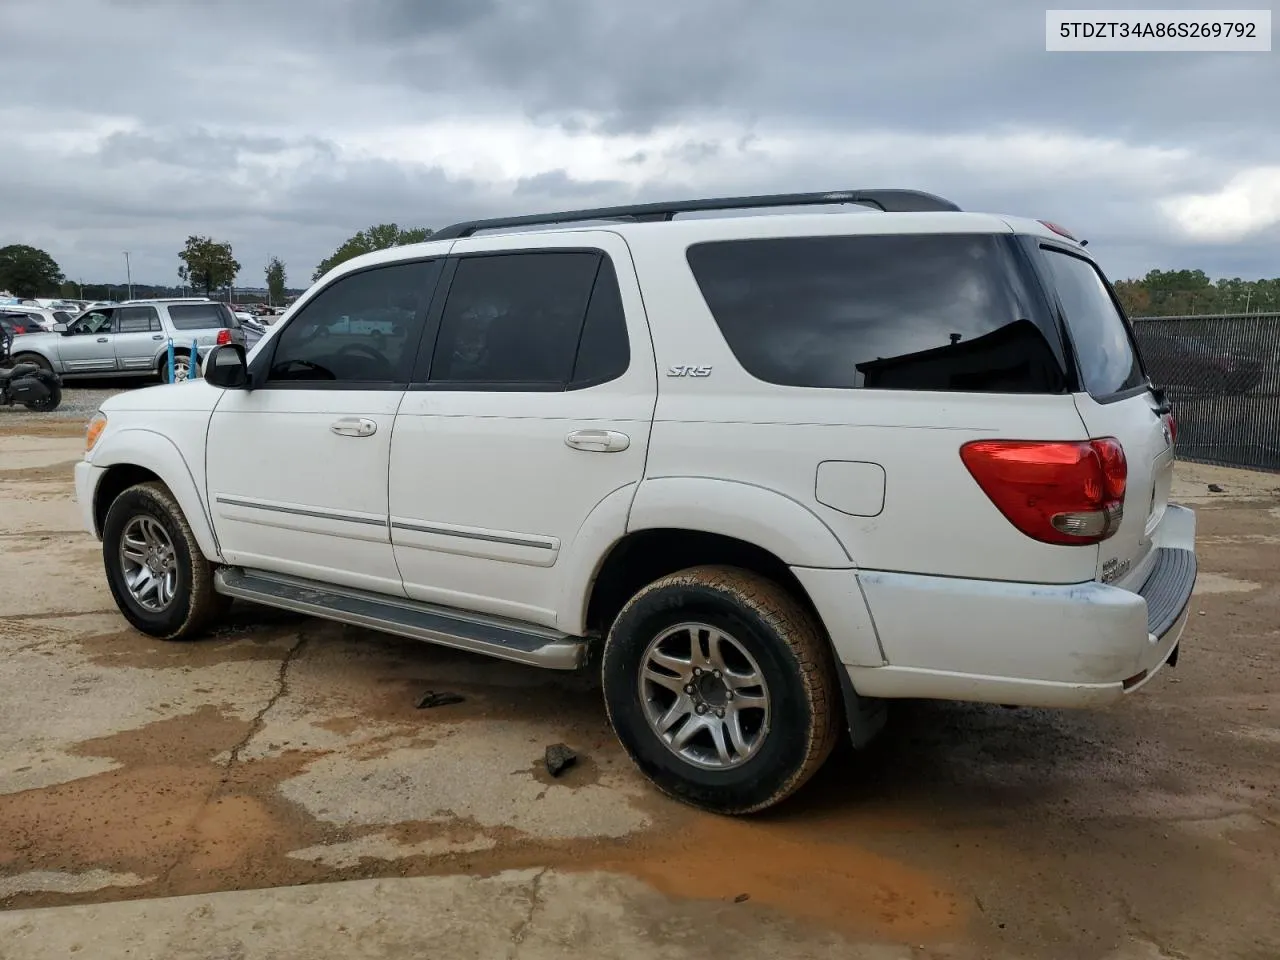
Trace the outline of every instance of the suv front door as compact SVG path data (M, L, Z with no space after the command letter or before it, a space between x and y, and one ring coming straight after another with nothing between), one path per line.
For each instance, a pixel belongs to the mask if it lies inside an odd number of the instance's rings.
M536 240L532 249L510 253L510 238L482 237L458 240L437 299L411 386L397 416L389 479L392 539L408 597L555 627L566 586L591 573L573 566L587 534L597 550L625 533L627 509L643 473L656 395L651 343L635 272L625 243L614 234L602 232Z
M256 389L226 391L212 415L207 444L208 497L223 554L229 563L403 596L388 529L387 473L393 421L408 381L433 289L441 269L440 261L424 260L370 268L341 276L314 295L254 359L252 374ZM374 316L382 323L382 337L349 332L351 320Z
M83 374L94 373L109 374L116 370L113 324L118 307L95 310L75 319L62 336L58 344L58 350L65 374Z

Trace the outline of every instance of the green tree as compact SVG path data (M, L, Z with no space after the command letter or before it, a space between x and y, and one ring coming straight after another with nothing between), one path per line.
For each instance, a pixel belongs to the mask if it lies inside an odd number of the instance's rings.
M231 244L195 235L188 237L185 248L177 255L182 262L177 274L184 283L196 288L202 288L206 296L215 290L233 283L241 268L241 264L234 259Z
M423 242L431 236L433 231L429 228L420 228L402 229L394 223L372 226L359 232L345 241L333 254L318 265L311 280L317 280L334 267L359 255L400 245Z
M279 258L272 256L265 267L265 273L269 302L273 304L282 303L286 295L286 272L284 263Z
M50 255L43 250L26 245L16 244L0 248L0 290L7 290L17 297L30 298L46 294L57 294L64 277L62 270Z

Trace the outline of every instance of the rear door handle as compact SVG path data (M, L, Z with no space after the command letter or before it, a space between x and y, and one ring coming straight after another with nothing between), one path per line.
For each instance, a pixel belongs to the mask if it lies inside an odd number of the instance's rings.
M152 336L153 340L159 341L164 339L164 334L156 334Z
M331 431L339 435L357 437L366 437L371 436L376 432L377 424L372 420L365 418L344 418L336 421L330 427Z
M97 342L101 343L105 343L109 342L109 337L97 337Z
M572 432L566 438L566 443L570 448L591 452L617 452L625 450L629 447L630 440L627 435L616 431L587 429Z

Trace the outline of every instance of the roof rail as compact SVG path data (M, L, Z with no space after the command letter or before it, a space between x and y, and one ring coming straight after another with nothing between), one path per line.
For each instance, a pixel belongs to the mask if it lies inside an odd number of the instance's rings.
M815 193L781 194L725 198L711 198L599 208L460 222L433 232L431 240L455 239L468 237L481 230L566 223L593 220L626 220L636 222L671 221L677 213L741 209L753 209L849 203L875 207L885 212L955 212L961 210L955 203L927 192L902 189L864 189Z

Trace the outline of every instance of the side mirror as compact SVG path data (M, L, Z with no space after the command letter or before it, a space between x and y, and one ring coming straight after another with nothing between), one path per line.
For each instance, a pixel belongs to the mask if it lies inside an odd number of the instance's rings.
M207 356L203 365L203 377L210 385L225 389L246 389L250 383L245 349L242 344L230 343L214 347Z
M53 327L53 331L62 334L67 334L69 329L68 324L64 322L56 322Z

